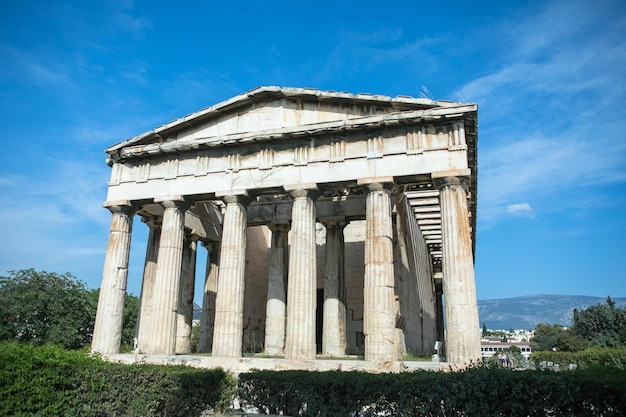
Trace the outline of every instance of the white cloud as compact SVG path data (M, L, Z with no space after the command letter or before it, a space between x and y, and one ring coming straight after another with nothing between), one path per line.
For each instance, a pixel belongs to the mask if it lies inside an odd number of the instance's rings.
M509 36L506 47L492 71L466 84L459 92L466 100L478 102L481 127L479 134L479 219L482 227L488 227L504 219L510 213L510 201L527 201L533 208L533 213L576 205L577 191L604 185L626 182L626 144L617 138L626 128L626 79L622 69L626 67L626 14L613 11L621 6L614 2L605 2L599 6L582 2L544 2L538 14L523 19L516 25L501 28L503 37Z
M524 202L525 203L519 203L508 205L506 209L509 214L514 216L523 217L527 217L531 218L535 216L532 208L528 203Z

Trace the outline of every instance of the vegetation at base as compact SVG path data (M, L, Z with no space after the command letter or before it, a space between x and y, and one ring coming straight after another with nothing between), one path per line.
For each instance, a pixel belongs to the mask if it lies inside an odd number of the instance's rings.
M530 359L538 366L543 362L551 362L554 364L558 364L562 367L566 367L572 363L580 367L609 366L624 370L626 370L626 347L617 348L595 347L590 347L584 350L576 352L560 351L547 351L533 352Z
M396 374L371 374L354 372L260 371L241 374L239 378L239 398L245 404L256 407L262 413L294 416L438 416L543 416L548 415L571 416L621 416L626 414L626 371L614 368L587 368L571 372L533 371L509 371L495 367L471 367L461 372L432 372L424 371Z
M206 409L221 411L229 407L236 392L236 382L232 376L221 370L196 369L182 366L126 365L105 362L82 351L68 351L56 346L46 346L36 347L31 344L0 341L0 415L25 416L198 416Z
M604 347L615 348L626 347L626 309L615 308L615 302L608 296L606 303L592 306L580 311L573 309L573 325L568 329L558 324L539 323L536 327L534 336L530 343L533 352L544 351L557 351L574 352L583 351L590 347Z
M0 276L0 340L14 340L28 342L35 345L56 344L69 349L79 349L91 343L98 301L99 290L88 290L84 283L69 273L61 274L26 269L8 272L8 276ZM122 350L131 350L136 330L139 303L138 296L126 295L123 316Z

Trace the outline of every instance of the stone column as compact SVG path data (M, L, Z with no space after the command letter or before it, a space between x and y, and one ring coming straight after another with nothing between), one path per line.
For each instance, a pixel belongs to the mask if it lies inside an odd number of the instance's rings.
M241 357L242 353L243 321L243 308L245 284L245 262L247 218L246 205L249 199L244 195L228 195L223 198L226 203L223 224L219 274L216 301L214 333L212 351L214 357Z
M435 184L440 190L440 199L442 223L442 252L443 290L446 326L446 338L445 345L447 362L464 363L481 360L480 333L474 275L472 242L470 233L469 214L467 203L467 195L464 177L456 176L448 176L450 173L432 173Z
M322 354L337 357L346 355L346 299L344 261L344 236L343 231L347 223L343 217L324 219L322 221L326 229L325 261L323 317L322 342Z
M285 358L297 360L314 360L316 356L316 238L315 230L316 211L311 189L316 186L310 184L287 189L294 199L292 210L291 246L289 257L289 264L287 306L287 330L285 346Z
M185 236L183 249L181 279L180 287L176 337L176 354L183 354L191 353L191 339L193 319L193 304L195 280L196 258L197 236L193 235Z
M158 259L153 294L152 322L150 340L146 353L157 355L175 355L177 316L182 260L184 233L184 218L185 212L191 205L181 196L172 196L156 199L154 203L160 203L164 209L163 220L158 253Z
M143 217L142 220L149 228L149 232L141 291L139 312L137 323L137 330L138 348L140 352L145 352L148 346L148 342L150 338L152 319L153 291L157 265L158 252L161 230L160 218L149 217Z
M109 239L104 263L103 274L92 341L92 351L104 354L119 353L123 321L123 312L127 281L133 216L137 208L128 201L105 202L104 207L108 208L112 214Z
M444 344L445 340L444 323L443 302L442 298L443 294L442 283L436 283L435 288L435 306L436 328L437 341L441 342L442 346L440 348L440 355L444 355L445 350L445 346ZM442 273L435 273L435 282L441 281L441 279Z
M202 315L200 321L200 333L198 350L202 353L211 352L212 346L214 332L215 314L215 307L217 291L218 276L219 268L218 264L219 258L219 242L206 242L205 246L207 250L207 257L205 277L204 290L202 309Z
M364 316L363 321L365 341L365 360L378 362L397 361L398 355L395 343L395 331L396 313L394 287L394 269L392 212L391 195L392 177L381 179L368 179L358 180L359 184L367 186L366 211L365 269L364 284Z
M269 355L284 355L285 339L286 297L286 276L288 261L288 233L290 226L288 222L280 223L271 222L268 226L272 232L271 246L269 256L268 288L266 310L265 333L265 353Z

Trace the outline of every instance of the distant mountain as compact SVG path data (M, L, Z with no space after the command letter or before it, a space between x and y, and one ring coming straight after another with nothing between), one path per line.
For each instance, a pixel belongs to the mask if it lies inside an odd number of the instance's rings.
M581 310L593 305L605 303L607 297L579 296L544 294L501 299L485 300L478 300L479 319L482 328L483 323L490 329L534 329L538 323L557 323L567 326L571 325L574 308ZM617 308L626 308L626 298L612 298Z

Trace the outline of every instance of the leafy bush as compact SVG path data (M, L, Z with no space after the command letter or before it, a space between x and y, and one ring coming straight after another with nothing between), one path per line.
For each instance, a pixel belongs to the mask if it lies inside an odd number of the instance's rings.
M570 364L575 364L580 367L603 366L609 366L624 370L626 370L626 347L616 348L591 347L579 352L553 352L549 351L541 352L533 352L530 359L537 364L541 362L551 362L558 364L562 367L567 366Z
M448 416L534 416L557 415L619 416L626 414L626 371L614 368L590 368L569 372L529 371L511 371L485 366L471 368L461 372L421 372L377 375L354 372L326 372L284 371L280 372L260 371L240 375L239 394L241 401L245 404L257 407L261 412L294 416Z
M197 369L181 366L125 365L105 362L97 358L90 357L87 352L67 351L55 346L35 347L31 345L12 342L0 343L0 399L0 415L27 416L199 416L205 409L224 410L229 406L236 391L236 384L234 378L222 370L211 370Z
M9 271L9 277L0 276L0 340L14 340L27 341L36 345L51 344L58 344L70 349L81 348L91 340L96 309L96 304L83 283L69 273L61 275L32 269Z
M96 362L96 360L88 358L86 352L74 351L68 351L56 346L50 346L36 347L30 344L22 344L14 342L1 342L0 347L0 406L0 415L27 416L63 416L71 397L75 378L75 370L84 364Z

